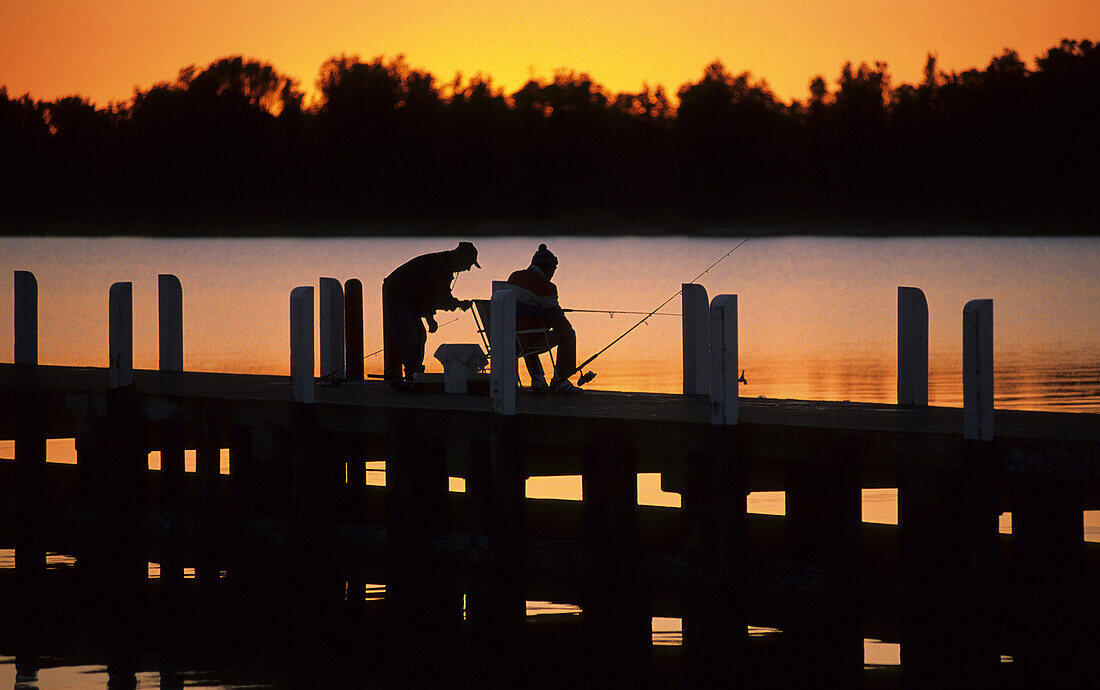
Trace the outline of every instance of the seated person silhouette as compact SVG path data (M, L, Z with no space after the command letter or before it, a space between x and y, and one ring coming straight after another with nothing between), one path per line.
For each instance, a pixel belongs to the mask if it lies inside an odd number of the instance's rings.
M540 244L532 258L530 267L511 273L507 282L515 289L516 297L517 330L547 327L551 329L548 335L551 346L556 345L558 350L553 378L547 383L541 361L537 355L527 355L524 359L532 380L532 390L537 392L578 393L583 390L569 381L576 368L576 334L559 304L557 287L551 280L557 268L558 260L545 244ZM540 345L543 336L539 334L521 335L521 342L525 345Z
M475 246L469 242L460 242L456 249L418 256L403 264L386 277L383 283L384 377L392 387L402 391L415 374L424 371L424 350L427 336L422 319L427 322L429 332L435 332L438 327L434 317L436 310L470 309L471 301L456 299L451 292L452 282L456 273L469 270L473 266L480 267Z

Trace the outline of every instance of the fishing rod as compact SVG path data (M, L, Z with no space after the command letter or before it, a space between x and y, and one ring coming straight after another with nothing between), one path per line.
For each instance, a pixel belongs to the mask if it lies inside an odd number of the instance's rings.
M682 288L677 291L653 310L602 349L597 352L575 368L569 375L580 371L585 367L631 332L644 323L682 293ZM759 236L762 231L744 239L696 276L688 284L693 284L727 258L739 248L751 239ZM597 375L590 370L587 374L582 372L578 380L578 385L583 385L591 380Z
M562 312L590 313L607 314L612 317L616 314L641 315L645 314L651 316L658 316L681 317L681 314L661 312L648 313L641 311L609 310L605 309L563 309Z

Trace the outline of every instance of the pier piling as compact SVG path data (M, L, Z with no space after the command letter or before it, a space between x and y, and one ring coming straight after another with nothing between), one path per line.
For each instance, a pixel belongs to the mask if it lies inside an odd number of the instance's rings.
M159 274L158 280L159 370L166 372L182 372L184 364L183 296L181 283L176 276L169 274Z
M625 438L618 438L615 429L605 429L600 440L591 443L584 455L582 482L584 533L592 566L588 595L582 603L587 639L588 669L592 676L590 680L595 687L618 685L633 687L644 686L650 670L651 658L652 618L648 583L640 575L637 526L637 471L634 454Z
M898 320L897 391L899 405L928 406L928 306L924 293L919 288L907 287L898 287L897 302L897 316Z
M709 391L709 367L710 363L709 342L709 319L707 293L705 286L697 284L682 284L682 300L683 364L683 394L688 395L707 395Z
M38 285L34 274L28 271L14 271L14 364L32 366L38 364Z
M345 374L348 381L364 381L364 330L363 289L362 282L358 279L353 278L345 281L344 288L345 355L346 363Z
M334 278L321 277L319 283L320 355L320 377L334 384L346 378L345 369L345 308L342 284Z
M290 303L291 384L291 398L294 403L311 403L315 401L313 328L313 288L303 286L292 289Z
M109 296L109 357L110 361L109 378L109 388L116 389L132 385L133 381L133 328L132 283L119 281L111 286Z
M706 438L705 451L693 453L687 458L686 479L683 497L685 537L685 554L696 576L684 592L683 642L687 667L693 683L699 686L721 684L743 671L747 639L744 591L744 574L748 566L745 539L746 496L745 474L740 451L738 388L737 295L718 295L711 302L709 321L710 424L698 430Z

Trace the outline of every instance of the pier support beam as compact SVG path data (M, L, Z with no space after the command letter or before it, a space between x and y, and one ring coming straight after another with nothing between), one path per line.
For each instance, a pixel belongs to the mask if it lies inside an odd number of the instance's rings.
M469 613L475 639L479 641L474 654L475 684L482 687L506 688L521 684L525 666L524 622L526 613L523 558L523 507L526 477L523 459L520 453L516 415L517 359L515 351L515 292L502 288L493 292L491 300L490 355L491 359L488 457L474 449L471 468L470 499L477 504L473 511L478 523L485 528L489 546L488 559L478 570Z
M1096 675L1081 640L1096 638L1091 628L1095 622L1080 602L1088 600L1084 567L1084 541L1082 488L1079 482L1060 477L1048 467L1014 478L1012 489L1012 577L1008 609L1016 614L1020 635L1012 649L1015 670L1019 676L1020 687L1086 687Z
M29 390L19 399L18 429L15 441L15 480L17 495L17 520L15 528L16 603L13 628L17 629L15 653L18 677L26 679L36 679L45 631L40 608L43 604L44 582L46 573L45 544L43 540L44 518L49 514L45 484L46 445L37 391Z
M906 574L901 623L903 673L909 688L961 683L973 687L994 685L999 661L994 602L998 583L995 579L999 473L993 449L993 365L992 300L974 300L966 305L963 315L963 372L964 402L962 438L936 458L906 458L899 466L899 536L901 571Z
M592 568L592 576L586 598L582 601L587 640L589 682L595 687L643 687L651 676L652 634L652 618L649 585L640 577L637 525L637 472L634 453L620 431L605 427L599 439L592 439L585 453L582 480L584 535Z
M350 381L364 381L364 330L363 289L362 282L358 279L353 278L345 281L344 290L345 357L346 361L345 372L346 379Z
M195 471L197 482L197 524L195 567L199 598L198 605L202 620L207 621L202 630L203 649L205 653L212 656L220 646L220 630L212 624L221 610L220 597L223 588L220 579L220 570L224 567L226 554L223 545L224 528L220 496L220 444L218 439L219 421L228 415L218 409L225 404L221 401L213 401L201 412L196 427Z
M106 476L106 518L102 572L104 576L108 649L108 669L110 687L132 687L145 644L139 633L142 628L147 570L144 546L144 525L147 465L144 433L135 387L131 383L124 387L107 390L107 416L96 435L105 441L99 459Z
M43 516L47 513L45 483L46 442L38 391L36 387L38 356L37 282L33 274L26 271L14 271L14 344L15 364L29 368L19 374L22 385L14 392L10 407L17 415L15 446L15 476L18 518L15 533L15 553L17 600L14 624L19 631L15 650L17 682L37 680L42 641L43 623L40 610L46 566L44 545L42 540Z
M864 662L861 555L862 498L859 477L857 440L843 434L820 431L808 445L803 459L785 464L786 549L788 562L795 568L791 578L806 577L815 581L791 596L790 607L799 611L798 617L782 624L784 645L799 663L789 668L775 670L787 677L789 686L860 687Z
M898 405L911 406L928 406L928 306L924 293L919 288L907 287L898 287L897 304L898 327L897 384Z
M684 595L684 617L683 626L686 673L692 686L711 687L723 685L744 672L747 638L744 593L746 564L745 533L746 500L744 464L740 454L738 388L737 295L718 295L712 301L710 311L710 424L699 431L707 436L707 451L688 457L685 492L683 496L686 554L699 580L688 585Z
M185 507L185 483L184 432L182 423L170 420L160 422L160 440L161 485L163 492L163 503L174 522L170 525L160 564L162 589L169 607L181 601L183 581L183 546L178 535L181 526L175 523L183 514ZM183 371L183 296L181 283L175 275L159 274L158 281L159 370L163 373L178 373ZM180 643L178 631L166 629L164 633L171 655L178 656Z
M178 373L183 371L183 296L181 283L174 274L158 274L159 370L163 373ZM163 492L163 503L174 522L183 514L185 504L185 467L182 423L170 419L160 423L160 440L161 484ZM174 523L170 526L160 565L162 586L166 593L166 601L177 602L181 595L183 572L182 544L176 534L181 526ZM178 647L178 636L172 635L173 648Z
M91 548L94 553L89 559L105 606L102 617L106 625L108 671L112 687L129 687L136 683L137 666L143 644L139 634L146 575L146 560L143 545L147 463L145 431L134 385L133 364L132 283L120 282L110 287L109 314L110 365L106 401L106 417L95 421L93 472L96 495L105 509Z
M709 318L707 292L704 286L692 283L682 284L682 293L683 365L683 394L688 395L708 395L710 381L709 374L710 357L709 350Z
M445 443L441 438L430 438L418 427L416 410L395 408L390 411L389 446L386 461L386 483L388 525L387 550L387 604L391 624L392 681L395 686L420 687L441 687L447 685L458 652L457 641L462 618L462 593L459 577L439 577L443 569L428 544L432 536L443 531L447 520L448 484Z
M319 288L320 332L320 378L334 384L345 379L345 331L344 326L345 310L343 290L341 283L337 279L321 277Z
M14 363L30 368L21 374L25 387L21 385L13 396L10 409L15 410L17 415L15 446L15 480L18 499L15 538L15 553L17 600L14 624L19 630L15 649L17 682L37 680L42 642L43 622L39 608L42 604L43 585L46 569L44 545L42 539L43 517L46 513L45 469L46 445L34 367L38 364L38 285L33 273L26 271L14 271Z

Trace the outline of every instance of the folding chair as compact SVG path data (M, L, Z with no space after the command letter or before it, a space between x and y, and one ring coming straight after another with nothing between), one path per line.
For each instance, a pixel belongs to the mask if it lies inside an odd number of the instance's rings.
M550 356L552 372L554 365L553 348L557 346L549 340L550 328L546 327L516 330L516 345L517 363L525 357L532 355L537 356L547 352ZM489 332L490 326L490 300L480 299L472 300L473 306L472 312L477 326L477 330L483 341L486 353L490 352Z

